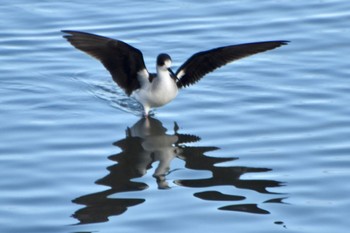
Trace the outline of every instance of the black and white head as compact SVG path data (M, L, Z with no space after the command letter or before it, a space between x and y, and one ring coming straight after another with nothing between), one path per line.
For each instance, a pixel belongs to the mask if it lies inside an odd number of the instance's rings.
M162 53L163 54L159 54L157 58L157 68L161 70L168 70L171 66L172 61L170 56L168 54Z

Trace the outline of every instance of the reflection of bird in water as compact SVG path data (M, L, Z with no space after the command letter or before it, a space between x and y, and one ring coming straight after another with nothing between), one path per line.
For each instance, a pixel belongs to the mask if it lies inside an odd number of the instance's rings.
M181 135L177 133L177 127L176 122L174 128L174 134L170 135L166 133L167 129L163 127L161 122L153 118L142 118L130 128L126 129L126 138L115 143L115 145L123 149L123 153L132 154L127 150L130 149L140 148L136 151L131 153L138 158L142 159L142 162L137 162L134 168L136 173L142 175L146 174L147 169L149 169L151 163L155 162L159 162L159 163L153 175L157 180L159 189L164 189L169 188L167 182L165 181L165 177L168 173L170 169L170 164L173 159L181 154L181 149L176 145L180 138L184 143L199 140L199 138L195 136L185 135Z
M153 165L156 165L153 176L156 179L159 189L170 189L167 179L167 175L171 170L171 162L175 159L180 159L185 162L184 169L188 169L192 173L198 171L209 171L212 175L206 178L176 177L179 174L173 170L173 176L177 178L174 182L174 184L185 187L197 188L201 190L196 192L193 195L198 198L208 201L232 202L243 201L246 197L232 193L223 193L214 187L225 186L231 186L241 189L247 189L263 194L275 194L267 190L270 188L282 186L280 182L271 180L259 180L239 179L242 175L247 173L266 172L272 170L267 168L258 168L235 166L216 166L216 164L233 161L239 158L216 157L212 157L205 155L210 151L216 150L220 148L209 146L188 146L188 144L201 140L198 136L178 133L179 127L175 122L172 133L167 133L167 130L159 120L150 117L146 118L142 118L131 127L127 128L125 138L113 143L123 151L115 155L110 156L109 159L117 163L107 168L110 173L95 183L111 187L104 191L83 196L76 198L73 202L79 204L85 205L85 207L75 212L73 216L78 219L81 224L108 221L108 216L123 214L129 207L139 205L147 200L143 198L116 198L114 194L133 191L141 191L148 188L148 184L135 181L135 178L144 176ZM270 212L258 207L257 204L248 204L243 203L226 205L218 209L223 210L240 211L258 214L266 214ZM282 199L275 198L265 201L267 202L282 203Z
M144 109L144 113L147 117L151 108L160 107L172 101L177 95L179 89L194 84L204 76L218 68L225 65L230 62L255 54L276 48L286 44L289 41L275 41L259 42L227 46L200 52L193 55L174 73L171 69L171 59L169 55L163 53L158 55L157 60L157 74L152 74L148 72L141 51L122 41L83 32L65 30L61 32L68 34L64 36L73 46L99 60L111 74L114 81L125 91L128 96L132 95L137 101L141 103Z
M143 203L146 200L142 198L111 198L110 196L117 193L135 191L141 191L148 188L147 184L140 182L133 181L133 179L144 176L151 167L153 163L158 162L158 165L153 175L156 179L159 189L168 189L169 186L166 180L166 176L169 172L171 161L181 153L181 148L176 144L181 143L188 143L200 140L197 136L183 134L179 134L177 125L175 122L173 134L166 134L167 129L163 127L162 122L150 117L141 119L130 128L126 129L126 137L114 143L117 146L123 151L115 155L110 156L109 159L117 163L107 168L111 173L95 182L98 184L109 186L108 190L79 197L72 201L75 203L87 206L75 212L73 216L78 219L81 224L100 222L108 221L108 217L114 215L119 215L125 212L129 207Z

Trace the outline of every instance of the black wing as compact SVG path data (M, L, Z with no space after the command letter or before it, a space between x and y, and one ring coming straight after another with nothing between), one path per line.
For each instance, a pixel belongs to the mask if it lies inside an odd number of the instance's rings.
M70 34L64 36L74 47L86 53L99 60L111 74L113 79L120 87L124 89L127 95L129 95L136 89L140 88L140 84L137 78L138 78L137 72L145 69L147 72L141 51L121 41L88 33L68 30L62 30L63 33Z
M221 47L210 50L197 53L193 55L177 70L176 74L179 79L177 85L179 88L184 87L191 85L195 83L204 76L208 73L235 60L258 53L273 49L288 43L288 41L271 41L267 42L259 42L243 44Z

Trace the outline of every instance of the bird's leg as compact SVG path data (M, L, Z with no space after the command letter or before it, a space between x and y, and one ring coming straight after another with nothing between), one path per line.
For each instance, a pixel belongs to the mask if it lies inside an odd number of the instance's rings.
M144 107L144 112L143 116L146 118L150 117L149 116L150 108L149 106L145 106L144 104L143 109Z

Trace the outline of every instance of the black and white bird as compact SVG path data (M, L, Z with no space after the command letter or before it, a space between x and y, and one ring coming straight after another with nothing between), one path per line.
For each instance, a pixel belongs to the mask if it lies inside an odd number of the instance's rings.
M175 73L171 69L171 58L168 54L162 53L158 55L156 66L157 74L149 73L145 65L144 59L141 51L122 41L84 32L66 30L62 30L66 39L76 48L86 53L99 60L110 73L113 79L125 92L129 96L134 97L137 101L141 103L144 109L144 115L148 117L150 109L162 106L173 100L177 95L179 89L186 87L195 83L208 73L235 60L279 47L288 43L288 41L274 41L258 42L226 46L196 53L181 65Z

